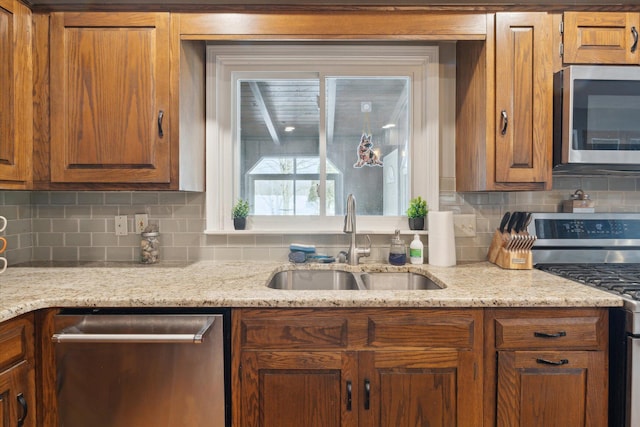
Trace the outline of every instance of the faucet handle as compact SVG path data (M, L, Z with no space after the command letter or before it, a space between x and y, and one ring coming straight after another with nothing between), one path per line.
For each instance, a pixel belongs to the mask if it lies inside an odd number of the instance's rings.
M372 245L371 240L369 235L365 235L367 239L368 243L368 244L366 247L358 249L358 254L362 256L366 256L366 257L370 256L371 252L371 247Z

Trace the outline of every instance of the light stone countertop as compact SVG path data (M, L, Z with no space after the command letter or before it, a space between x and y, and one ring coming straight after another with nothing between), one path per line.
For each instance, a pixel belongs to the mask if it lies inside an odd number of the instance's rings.
M538 270L505 270L486 262L461 265L454 267L434 267L429 265L396 267L380 263L367 263L354 267L343 264L299 264L264 262L215 262L203 261L190 264L173 265L165 264L146 266L129 263L91 264L69 267L9 267L0 277L0 322L34 310L53 307L609 307L622 305L622 299L612 294L551 275ZM388 291L361 291L357 290L325 291L275 290L264 286L274 272L293 268L304 269L338 269L350 271L414 271L424 273L437 283L446 285L445 289L436 290Z

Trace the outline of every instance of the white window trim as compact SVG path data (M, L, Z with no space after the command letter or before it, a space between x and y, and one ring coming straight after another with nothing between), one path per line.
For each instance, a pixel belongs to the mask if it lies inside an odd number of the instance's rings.
M263 45L259 46L229 46L209 45L207 49L207 61L206 106L207 110L206 143L206 234L228 233L234 230L230 213L240 184L234 174L234 165L238 164L239 154L234 142L235 131L232 127L232 112L238 108L235 104L235 96L231 96L235 81L242 73L260 71L265 78L275 77L282 78L282 65L296 64L296 72L291 73L290 78L309 76L311 72L321 77L332 75L330 65L323 69L315 63L306 67L297 65L307 57L309 64L320 56L329 64L334 61L346 65L361 66L367 64L366 70L359 70L354 76L381 76L386 64L399 64L413 71L412 87L411 148L412 158L424 160L410 162L410 190L411 198L420 195L426 199L430 210L439 210L439 59L437 46L315 46L311 56L308 46ZM248 219L248 232L257 234L264 233L302 233L306 234L341 233L344 220L342 216L329 217L281 216L261 216ZM387 234L394 229L407 229L406 216L390 217L358 215L358 232ZM336 48L342 49L336 56ZM321 91L321 103L325 94Z

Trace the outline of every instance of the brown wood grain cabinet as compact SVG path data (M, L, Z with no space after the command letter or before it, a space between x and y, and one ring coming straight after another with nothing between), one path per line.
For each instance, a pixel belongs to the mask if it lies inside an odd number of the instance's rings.
M232 369L241 374L234 376L234 425L243 427L275 425L336 426L412 426L419 425L442 426L475 426L482 417L482 314L481 310L362 309L240 309L234 311L233 330L234 354L239 355Z
M607 344L608 317L605 309L579 309L557 310L529 309L496 309L487 311L485 321L487 381L485 385L485 400L487 407L485 424L508 427L516 425L573 426L607 426L607 420L608 361ZM488 396L497 396L493 402Z
M0 324L0 427L36 427L36 422L34 347L34 317L32 313Z
M638 38L638 32L640 32L640 13L634 12L581 12L565 12L563 18L563 43L564 49L563 60L565 64L631 64L640 65L640 48Z
M149 183L168 184L171 180L171 158L172 154L170 121L170 42L169 13L115 13L62 12L50 14L50 178L52 183Z
M552 182L552 104L553 76L551 15L543 12L503 12L488 15L488 28L495 28L494 32L487 31L487 42L463 41L458 43L457 54L456 184L458 191L550 190Z
M32 119L31 84L32 69L31 56L31 11L18 0L0 0L0 86L1 90L0 101L0 189L27 189L31 186L32 150Z

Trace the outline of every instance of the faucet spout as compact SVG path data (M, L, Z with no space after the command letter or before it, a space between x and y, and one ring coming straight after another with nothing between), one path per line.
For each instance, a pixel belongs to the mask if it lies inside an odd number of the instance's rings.
M347 254L347 262L351 265L358 265L360 256L370 256L371 244L372 243L368 235L367 237L369 241L369 246L365 248L357 248L356 217L356 200L352 193L347 196L346 208L346 212L343 232L351 235L349 248Z

